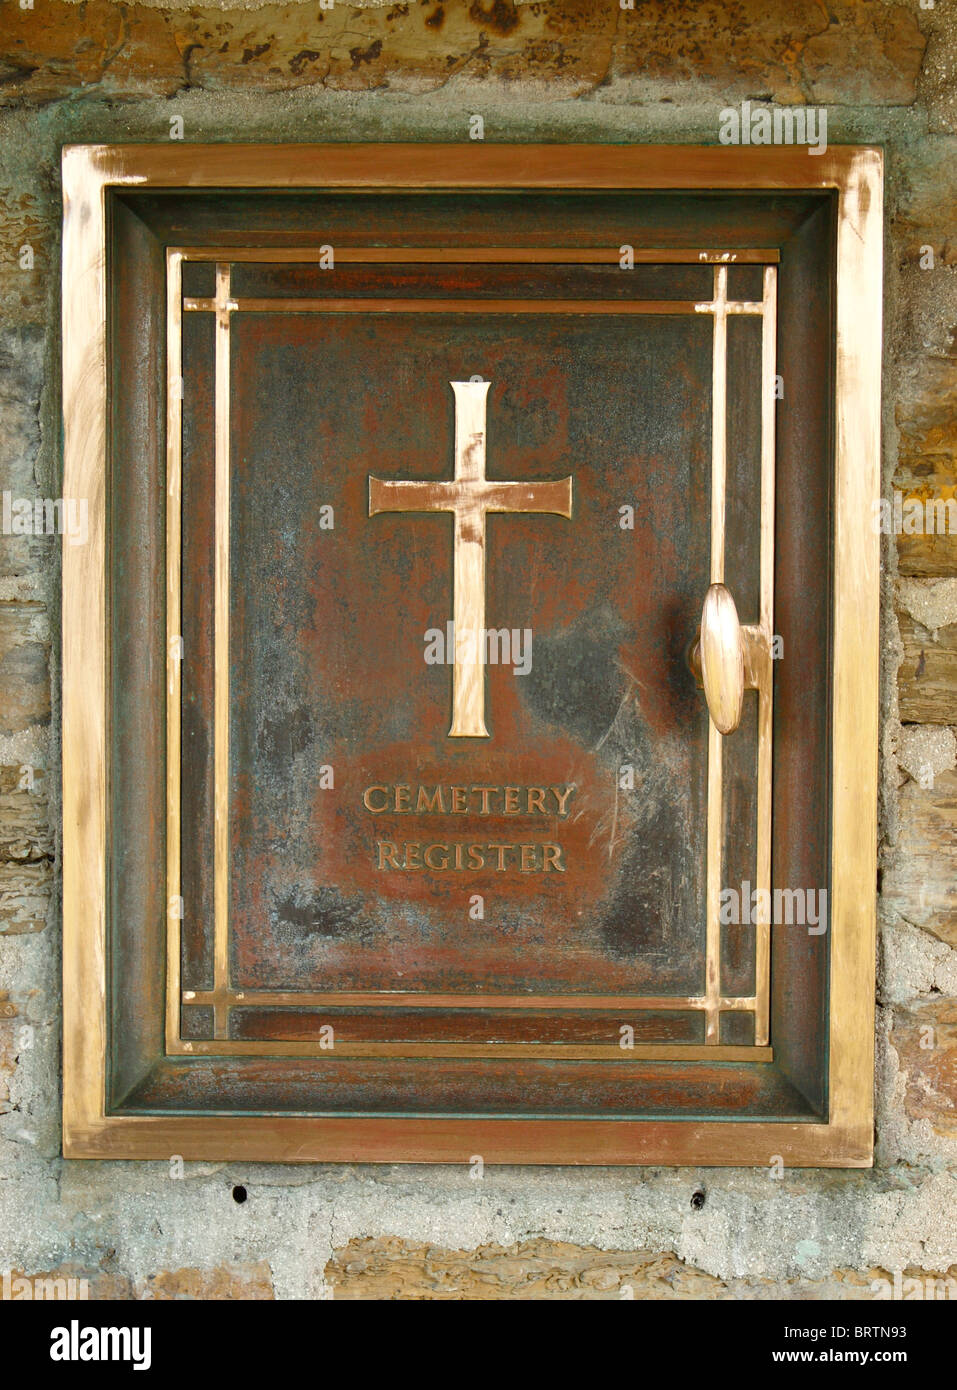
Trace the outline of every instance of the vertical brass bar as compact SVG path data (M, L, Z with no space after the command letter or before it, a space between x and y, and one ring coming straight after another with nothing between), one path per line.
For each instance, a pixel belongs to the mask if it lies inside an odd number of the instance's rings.
M722 736L709 718L708 749L707 861L706 889L705 1040L708 1045L719 1043L720 963L721 935L719 915L723 856L723 777ZM714 273L713 325L711 521L711 583L722 583L724 576L726 486L727 303L727 266L717 266Z
M831 876L827 938L831 942L830 991L829 1117L869 1153L873 1143L873 1113L877 851L880 534L864 522L881 492L880 462L883 214L882 155L878 150L853 151L838 206L835 394L834 606L833 611Z
M87 149L67 146L62 153L62 180L64 209L62 279L64 496L88 500L88 536L86 545L72 545L65 531L62 540L62 690L63 960L63 1138L65 1154L73 1153L105 1112L107 1055L107 951L108 735L106 674L108 670L106 492L107 449L106 264L106 214L103 182Z
M166 988L166 1049L180 1040L181 968L181 696L182 685L181 634L181 486L182 464L182 257L177 251L167 251L166 300L166 660L167 682L166 721L166 794L167 895L166 908L167 981Z
M726 410L727 376L727 266L717 266L714 273L712 390L711 558L711 583L722 583L724 579L726 488Z
M764 269L762 338L760 574L760 627L765 638L768 655L761 673L758 698L756 885L758 890L759 916L755 924L755 1045L766 1045L769 1039L771 914L763 910L771 901L772 737L774 586L775 440L776 298L777 292L777 267L769 266Z
M723 806L722 787L723 768L722 755L722 736L709 718L708 772L707 851L705 1001L705 1042L713 1045L719 1042L720 958L721 935L719 918L722 862L722 810Z
M228 937L229 888L229 635L230 531L230 265L218 262L216 270L215 421L214 690L214 987L217 1001L214 1005L214 1035L218 1040L228 1037L229 1006L224 997L229 984Z
M774 577L775 441L776 408L775 399L777 279L777 267L766 266L763 278L761 454L760 625L769 641L773 635Z

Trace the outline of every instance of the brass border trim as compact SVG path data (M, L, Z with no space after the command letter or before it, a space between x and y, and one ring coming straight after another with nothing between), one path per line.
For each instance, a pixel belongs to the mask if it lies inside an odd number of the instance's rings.
M222 248L208 248L208 258L216 257L216 295L212 298L182 298L175 324L179 334L181 311L209 311L216 314L215 383L216 517L214 731L215 835L214 894L214 990L182 993L180 1005L212 1006L214 1040L229 1039L229 1014L238 997L229 987L229 481L230 319L232 312L459 312L502 312L621 313L620 301L429 300L386 298L344 300L244 299L231 297L231 263ZM766 265L762 301L730 301L727 295L728 267L744 253L729 250L714 262L711 301L626 301L627 313L690 313L713 315L711 582L720 582L724 569L727 384L727 314L767 315L769 277L777 272ZM705 995L656 1007L706 1011L705 1045L719 1047L721 1012L755 1009L755 999L724 1000L720 993L721 937L719 907L724 840L722 746L719 732L709 723ZM762 380L762 500L766 497L768 471L773 504L773 378L770 397ZM766 822L759 817L757 887L770 886L770 802ZM757 981L769 949L766 925L756 924L755 975ZM767 605L766 583L774 584L764 550L768 533L762 528L762 613ZM768 1048L767 997L761 1022L755 1017L755 1047ZM374 251L353 250L353 259L372 255L376 264L391 263L389 248ZM269 264L274 260L273 248L249 249L249 255ZM570 258L579 253L573 248L535 253L537 265L543 255ZM180 1022L167 1039L172 1048L183 1043ZM278 1055L270 1040L260 1040L261 1056ZM440 248L434 253L445 258L464 254L452 248ZM430 994L417 995L417 1007L432 1007ZM655 1009L656 1005L634 1001L629 1007ZM415 249L405 251L406 258L429 254ZM460 1007L479 1007L461 995ZM762 331L762 352L767 352L768 334ZM374 1004L375 992L357 995ZM766 860L768 884L759 874ZM500 254L520 257L521 251L507 250ZM769 399L771 416L770 435L766 418ZM168 374L167 391L173 390L174 378ZM177 813L176 842L182 835ZM273 991L274 998L295 992ZM178 576L179 553L173 558Z
M332 1060L346 1058L378 1058L525 1059L575 1061L609 1060L627 1064L638 1061L772 1062L773 1055L771 1047L719 1046L688 1044L637 1044L625 1050L618 1044L399 1042L338 1042L328 1050L321 1050L314 1041L277 1041L268 1043L269 1057L296 1057L314 1060ZM263 1057L263 1043L257 1040L185 1040L177 1044L171 1055L186 1056L210 1056Z
M181 763L182 649L181 578L182 561L182 415L184 394L182 373L181 274L182 257L174 250L168 250L166 260L167 361L166 396L166 748L167 938L165 1032L167 1049L174 1047L180 1036L182 894L181 890Z
M230 751L229 734L230 617L230 317L234 304L230 297L230 264L216 263L216 300L214 453L215 494L214 619L214 978L216 991L224 991L229 985L229 902L230 878L229 803ZM214 1006L214 1037L228 1038L228 1007L218 1002Z
M710 303L673 300L662 301L579 299L550 300L439 298L247 298L233 300L233 307L237 312L256 313L291 313L368 314L374 313L489 314L553 314L573 316L596 315L602 316L649 315L687 316L711 311ZM727 302L725 312L752 315L761 315L764 307L760 301ZM182 304L185 312L217 312L214 299L187 297Z
M758 716L756 862L755 878L759 905L755 931L755 1045L766 1045L769 1039L770 1017L770 919L763 907L770 902L773 786L773 671L774 609L774 558L776 401L775 392L777 313L777 268L769 265L764 269L764 313L762 325L762 374L760 496L760 630L765 640L761 647L765 657L758 671Z
M705 958L706 1042L714 1045L719 1042L720 1022L719 1008L721 951L720 900L724 837L723 816L723 742L713 720L708 720L707 820L706 825L706 951ZM726 491L727 355L727 269L724 265L715 267L713 296L712 389L711 432L712 438L710 572L711 583L722 583L724 574Z
M185 990L182 996L183 1005L200 1007L226 1003L231 1007L287 1007L292 1008L355 1007L530 1010L534 1012L554 1010L597 1011L691 1011L704 1009L708 1003L704 996L659 996L570 994L546 996L417 992L413 991L300 991L228 989L224 991ZM755 996L724 996L716 1002L721 1011L753 1011L757 1005Z
M352 264L598 264L619 265L621 248L466 247L462 248L436 247L417 248L401 247L343 247L334 248L334 261ZM777 248L743 248L732 252L674 248L657 249L634 247L631 253L634 264L778 264L781 255ZM294 247L284 246L252 247L247 244L240 247L176 247L183 260L202 261L314 263L322 260L327 253L321 246Z

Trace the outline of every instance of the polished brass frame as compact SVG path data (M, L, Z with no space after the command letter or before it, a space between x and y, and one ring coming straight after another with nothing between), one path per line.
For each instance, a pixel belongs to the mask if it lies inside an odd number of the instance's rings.
M882 160L878 150L834 147L812 162L799 150L572 146L472 147L465 162L458 146L326 146L185 146L173 156L167 146L77 146L64 149L63 358L66 495L89 498L90 538L86 547L64 546L63 659L64 775L64 1153L76 1157L148 1157L175 1151L195 1158L459 1160L468 1147L493 1162L766 1163L774 1153L793 1165L862 1166L872 1158L879 538L865 522L878 489L882 231ZM831 932L828 1123L393 1118L256 1117L111 1115L106 1112L107 584L105 481L107 400L105 191L121 186L217 188L309 187L407 189L831 189L837 192L835 548L832 687ZM645 1049L649 1056L737 1051L717 1047L717 1017L725 1006L756 1008L756 1052L767 1045L769 926L758 927L756 1000L732 1001L721 998L716 953L721 737L712 726L709 742L709 965L703 1001L708 1022L706 1048ZM260 252L221 251L213 301L182 301L181 259L205 250L179 247L168 255L167 342L175 361L182 308L216 313L217 481L221 487L229 466L219 412L228 409L228 329L230 312L255 305L230 299L228 260L264 258ZM774 266L766 264L763 301L737 309L764 316L760 628L772 632L773 432ZM227 519L217 505L215 784L219 809L228 759L228 723L221 708L228 660ZM695 258L716 265L714 298L704 305L592 303L584 312L712 312L716 400L723 400L726 252L700 251ZM770 823L770 672L759 685L758 824ZM170 390L167 405L169 528L178 524L181 392ZM712 581L723 577L723 431L714 429ZM225 1042L228 981L224 934L216 933L214 1006L215 1036ZM178 545L169 532L167 638L174 645L180 629ZM228 867L223 816L217 816L215 843L217 920L225 908ZM167 738L178 747L180 663L170 645ZM178 978L180 909L170 894L168 972ZM167 1043L179 1037L179 991L167 995ZM758 885L770 879L770 837L759 838ZM179 842L168 839L168 881L179 882ZM168 780L168 813L178 822L178 772ZM617 1049L586 1048L582 1056L620 1055ZM511 1048L512 1055L544 1055L545 1049ZM335 300L337 311L367 303ZM278 1056L298 1047L268 1044ZM769 254L751 251L746 258L769 262ZM543 261L569 252L538 252ZM219 1041L195 1050L222 1051ZM667 258L654 251L635 259Z

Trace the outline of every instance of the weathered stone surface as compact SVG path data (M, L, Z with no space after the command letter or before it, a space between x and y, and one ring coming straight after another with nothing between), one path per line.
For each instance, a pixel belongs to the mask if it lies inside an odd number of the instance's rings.
M951 728L938 726L904 725L901 730L897 756L899 765L922 787L933 787L937 776L957 767L957 738Z
M929 999L907 1010L894 1010L889 1040L897 1053L903 1085L904 1111L909 1121L928 1121L936 1133L948 1139L957 1138L957 1001L951 999Z
M895 489L900 492L902 506L918 505L924 517L923 528L908 534L906 521L897 539L899 573L927 577L947 576L957 573L957 525L952 522L957 509L957 482L949 482L951 463L949 458L925 461L932 469L936 461L942 466L919 484L902 477L895 478Z
M261 1301L275 1299L269 1262L261 1261L257 1263L237 1266L220 1266L212 1269L184 1268L161 1271L148 1277L136 1293L142 1299L162 1300L232 1300Z
M939 475L947 481L957 474L957 435L954 424L954 414L957 407L957 359L930 356L922 359L909 375L905 392L895 406L896 422L899 428L898 471L902 479L918 481ZM926 294L933 295L932 283L928 282ZM934 272L926 271L928 278Z
M35 321L41 316L48 297L51 270L49 226L34 196L27 192L0 187L0 306L6 323Z
M432 90L466 71L470 78L509 77L519 65L525 78L537 74L557 79L562 95L597 84L606 71L616 12L610 5L584 0L563 5L565 26L543 5L518 10L507 0L464 6L396 4L376 9L279 5L227 12L213 8L171 12L133 4L118 11L103 0L93 0L82 12L64 3L43 6L34 22L14 13L0 57L6 68L5 101L24 97L41 103L77 89L127 97L151 93L170 96L185 88L236 88L281 91L315 83L344 90ZM566 22L577 12L579 24Z
M901 611L898 616L904 655L898 674L900 718L906 722L930 724L949 724L957 722L957 624L951 623L932 629L915 620L911 613Z
M957 575L957 530L952 503L957 502L957 367L954 329L957 324L957 241L953 231L957 217L957 145L953 140L931 139L920 142L901 165L897 205L890 214L896 272L892 292L899 313L888 322L887 356L900 364L890 383L897 427L897 454L892 489L902 499L916 499L923 507L923 524L912 514L896 540L899 574L931 577ZM922 21L934 27L939 19L936 11L923 14Z
M929 384L937 387L936 411L939 423L947 417L940 396L952 398L957 390L957 354L954 341L954 330L957 319L957 277L950 262L955 253L952 227L941 226L939 221L932 232L925 232L926 241L899 267L899 301L901 312L897 315L896 330L888 345L892 354L907 367L907 378L898 400L905 408L912 391L933 409L935 404L927 389ZM941 191L942 200L952 208L957 201L957 191L945 182Z
M957 357L953 356L955 326L957 322L957 240L945 238L941 227L908 229L909 245L900 275L904 312L899 333L889 345L892 351L908 346L911 352L904 370L895 409L898 437L897 464L892 486L903 501L913 498L922 503L923 519L913 513L900 519L901 531L896 537L899 572L903 575L943 576L957 574L957 528L953 515L957 507ZM942 193L952 221L957 215L957 194L944 178ZM925 217L929 210L920 208L917 216ZM934 265L929 264L928 250L933 253ZM919 268L923 256L926 268Z
M873 1300L879 1293L937 1300L957 1297L957 1267L937 1272L912 1265L894 1271L878 1266L835 1269L827 1279L718 1279L690 1266L669 1252L605 1250L541 1238L507 1247L488 1245L469 1250L452 1250L387 1237L353 1241L336 1252L326 1267L327 1286L335 1300L489 1301L569 1300L573 1301L804 1300ZM15 1265L0 1278L0 1300L219 1300L258 1301L274 1299L269 1263L168 1270L139 1281L120 1271L112 1257L93 1267L72 1260L32 1272Z
M52 865L47 859L39 862L0 864L0 935L18 935L38 932L44 929L53 886Z
M12 527L12 499L23 497L33 501L37 494L35 468L41 440L39 418L43 362L43 333L36 325L17 327L10 320L15 316L7 312L9 296L0 298L6 322L0 327L0 493L10 493ZM0 576L18 576L35 572L50 558L53 538L4 533L0 522ZM0 296L11 276L24 277L15 281L16 287L38 273L10 270L7 258L0 276Z
M467 1252L385 1238L353 1241L336 1253L324 1271L336 1300L362 1298L445 1301L558 1299L601 1300L628 1298L629 1292L636 1298L717 1298L728 1296L726 1283L685 1265L671 1253L609 1251L536 1239L509 1247L485 1246Z
M50 695L47 642L40 639L39 631L45 615L40 603L0 603L0 733L14 733L31 726L46 724L50 716Z
M52 830L49 826L45 770L27 765L0 765L0 861L34 862L53 858Z
M884 1268L836 1269L827 1280L719 1279L691 1266L668 1251L637 1250L621 1251L536 1238L507 1247L488 1245L470 1250L454 1250L387 1237L354 1240L337 1250L324 1271L335 1300L369 1299L423 1301L524 1301L529 1300L614 1301L737 1300L874 1299L876 1285L884 1281L893 1288L895 1275ZM932 1294L944 1284L941 1274L912 1267L902 1273Z
M10 1094L10 1080L16 1068L17 1060L15 1033L17 1014L17 1007L11 1000L7 991L0 990L0 1114L5 1113L9 1110Z
M766 5L750 0L696 14L659 0L624 11L604 0L560 0L553 4L515 4L510 0L474 0L467 5L397 3L382 7L271 5L232 11L201 7L172 11L142 5L116 6L92 0L81 8L59 1L28 11L10 10L0 54L5 101L47 102L74 91L128 98L150 94L171 96L184 89L235 87L276 91L314 83L341 90L430 91L458 78L532 84L557 100L597 88L611 74L639 78L660 97L691 78L717 98L768 94L781 101L905 103L913 101L925 42L914 14L902 6L877 6L861 0L842 0L826 12L809 0ZM847 65L850 46L857 60Z
M895 247L907 249L909 259L918 259L913 253L921 242L930 241L937 249L946 244L953 245L955 230L955 205L957 201L957 171L954 164L955 141L953 137L924 138L908 147L906 159L896 171L897 189L888 209L888 221Z
M954 866L957 855L957 772L945 771L934 776L932 788L921 787L918 782L910 781L901 789L899 803L899 836L896 845L887 852L882 881L882 896L886 905L911 922L931 932L940 939L957 947L957 876Z
M898 1003L909 1006L915 999L932 994L957 998L957 951L931 932L885 910L882 914L879 958L878 997L883 1005ZM890 905L884 901L884 909Z
M938 2L921 15L922 27L930 35L918 87L919 100L928 108L930 130L957 132L957 29L951 7Z
M815 102L908 104L915 99L917 79L926 43L914 12L902 5L878 8L864 3L850 3L827 10L831 20L824 32L811 36L801 55L801 63L809 89L809 99ZM849 44L853 46L858 60L849 68L847 58Z
M0 44L0 72L6 105L26 99L45 103L69 92L84 93L94 89L109 93L170 95L187 82L186 71L166 14L140 6L120 7L98 0L81 8L62 4L40 4L26 11L12 5L5 8L3 34Z
M897 585L898 606L919 624L933 633L957 623L957 578L938 579L926 581L901 577Z

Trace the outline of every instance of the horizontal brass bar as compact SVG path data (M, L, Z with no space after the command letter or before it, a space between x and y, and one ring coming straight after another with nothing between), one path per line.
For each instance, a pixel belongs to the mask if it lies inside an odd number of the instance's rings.
M774 1051L769 1047L741 1047L714 1045L665 1045L645 1044L623 1049L619 1045L499 1044L466 1043L358 1042L339 1044L330 1049L322 1049L317 1042L223 1041L182 1041L171 1048L168 1055L203 1056L275 1056L333 1058L508 1058L534 1058L543 1060L694 1061L724 1062L747 1061L772 1062Z
M587 300L583 299L549 300L494 299L390 298L276 298L236 298L229 307L238 312L313 313L449 313L607 315L697 315L713 312L710 302L671 300ZM728 302L726 308L729 313L761 315L764 309L760 302ZM184 310L214 312L216 301L204 298L184 298Z
M440 1008L614 1011L629 1010L692 1010L706 1008L705 996L563 995L544 996L417 992L407 991L312 992L284 991L242 991L234 989L226 991L183 991L183 1005L214 1006L224 1002L233 1007L279 1007L320 1008L325 1007ZM753 997L722 997L717 1006L723 1011L746 1011L755 1009L755 1001Z
M621 248L449 247L334 247L334 260L341 263L372 264L619 264ZM775 264L781 259L778 248L747 248L731 251L672 248L663 249L633 248L631 259L636 264ZM314 263L329 254L320 246L298 247L275 246L261 247L194 247L176 248L182 259L190 261L219 261L254 263Z

